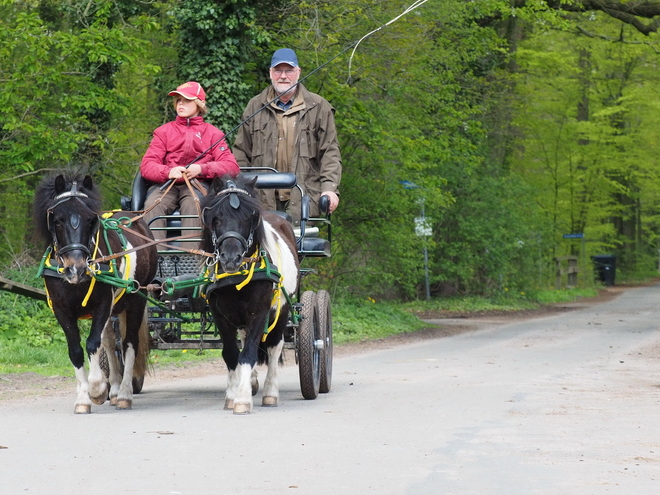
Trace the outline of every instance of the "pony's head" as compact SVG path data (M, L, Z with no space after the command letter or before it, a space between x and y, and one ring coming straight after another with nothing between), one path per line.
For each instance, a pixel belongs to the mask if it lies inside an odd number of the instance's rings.
M100 196L89 175L79 175L73 172L68 172L46 177L36 191L34 212L36 229L39 236L48 243L52 244L55 256L62 266L64 278L67 282L74 284L89 280L87 264L92 252L96 234L99 227L99 212L101 204Z
M244 262L244 258L253 254L262 237L263 228L261 224L261 205L255 188L256 178L247 181L240 175L235 178L226 176L222 178L215 178L207 196L201 201L202 215L202 221L204 229L204 247L206 251L214 252L224 272L229 273L236 273Z

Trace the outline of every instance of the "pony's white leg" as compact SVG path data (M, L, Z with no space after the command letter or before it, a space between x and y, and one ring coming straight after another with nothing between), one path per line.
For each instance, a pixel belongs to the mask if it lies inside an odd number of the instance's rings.
M236 395L234 401L234 414L246 414L251 412L253 403L252 398L251 378L252 374L252 365L245 363L241 364L239 363L236 370Z
M87 414L91 412L91 402L88 391L89 388L87 378L84 367L79 368L74 368L77 381L77 396L74 408L74 414Z
M259 389L258 374L256 367L252 369L251 382L251 388L253 396L257 394ZM245 327L240 327L237 332L243 349L245 346L247 333Z
M101 346L99 347L96 352L89 357L88 393L93 403L100 405L104 403L107 400L108 394L107 386L103 372L100 365Z
M133 391L133 387L132 383L133 375L133 370L135 362L135 350L131 342L129 343L124 357L124 371L122 380L117 398L117 409L132 409Z
M279 361L282 351L284 343L283 339L275 346L268 348L268 369L264 385L262 401L262 406L277 406L279 398Z
M227 390L225 396L225 402L224 409L229 410L234 410L234 403L236 395L236 384L237 386L236 370L228 370L228 381Z
M110 391L109 393L110 405L116 406L120 386L122 378L119 363L116 353L115 332L110 323L106 325L102 334L102 341L108 360Z

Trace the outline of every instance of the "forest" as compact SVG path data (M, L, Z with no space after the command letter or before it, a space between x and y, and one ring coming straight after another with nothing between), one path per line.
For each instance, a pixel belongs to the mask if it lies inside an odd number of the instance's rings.
M556 257L577 255L581 284L593 284L592 255L614 254L620 276L657 274L660 245L659 43L660 0L310 0L293 2L284 0L0 0L0 270L37 265L44 250L32 238L30 210L36 185L45 173L68 167L83 167L102 185L106 209L120 208L155 128L175 117L168 92L183 82L195 79L207 89L210 122L224 130L231 145L247 101L267 86L270 56L276 48L291 47L298 53L305 87L325 97L334 106L343 162L340 205L333 217L333 257L318 263L315 281L335 294L401 300L424 298L426 251L430 295L479 294L555 286Z

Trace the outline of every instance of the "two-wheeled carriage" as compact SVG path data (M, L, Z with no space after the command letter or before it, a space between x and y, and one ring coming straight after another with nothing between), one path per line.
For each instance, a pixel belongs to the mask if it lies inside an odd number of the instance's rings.
M293 350L299 369L301 391L304 398L315 399L319 393L330 392L332 377L332 315L330 297L327 291L302 290L301 281L312 269L301 267L297 274L296 291L290 294L278 285L278 266L259 267L248 275L236 273L222 278L213 275L213 270L218 264L218 259L199 249L203 237L200 229L182 226L182 215L175 214L165 217L166 227L152 227L153 231L164 230L165 239L159 246L156 278L150 288L150 303L148 309L148 321L151 338L151 349L169 350L174 349L222 349L226 345L214 321L207 294L208 288L243 284L247 277L272 279L274 291L280 291L291 309L283 332L284 348ZM330 257L331 225L329 215L311 218L309 214L309 199L297 183L295 175L290 173L279 173L270 169L245 169L241 174L246 180L255 179L257 188L283 189L297 188L302 196L300 222L295 231L296 256L301 263L307 258ZM138 174L133 184L132 197L123 199L122 206L125 210L142 211L149 184ZM276 213L291 223L291 217L281 211ZM327 212L327 205L321 203L320 211Z

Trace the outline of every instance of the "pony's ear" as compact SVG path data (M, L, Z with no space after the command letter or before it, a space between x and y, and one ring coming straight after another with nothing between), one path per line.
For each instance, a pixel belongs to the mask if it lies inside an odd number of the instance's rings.
M90 175L86 175L83 180L83 187L89 191L93 190L93 181L91 176Z
M224 187L224 183L221 177L215 177L212 182L211 186L211 190L213 193L217 193L221 191Z
M54 185L55 187L55 195L58 195L66 191L66 181L63 174L59 174L55 179Z
M258 176L256 174L254 177L245 182L245 186L253 190L256 189L256 185L258 180Z

